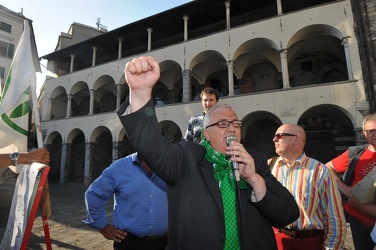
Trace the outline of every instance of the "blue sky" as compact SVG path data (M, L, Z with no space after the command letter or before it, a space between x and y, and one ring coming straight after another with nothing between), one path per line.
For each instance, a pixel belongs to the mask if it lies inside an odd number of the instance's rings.
M97 18L101 18L101 23L107 27L109 31L130 23L192 1L190 0L139 0L135 1L125 0L108 0L110 1L98 0L87 1L79 0L67 0L63 1L45 0L2 0L0 4L15 12L21 12L22 7L24 16L34 21L33 25L39 57L46 55L53 52L57 44L58 38L61 32L68 32L70 25L74 22L96 27ZM42 76L38 75L38 83ZM46 62L41 61L41 64L46 65Z

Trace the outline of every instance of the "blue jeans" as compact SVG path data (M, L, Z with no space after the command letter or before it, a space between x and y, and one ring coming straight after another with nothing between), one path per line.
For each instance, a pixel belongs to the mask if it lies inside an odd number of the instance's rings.
M353 217L349 215L349 219L352 236L355 250L373 250L375 245L370 235L373 228L373 227L364 224L358 220Z

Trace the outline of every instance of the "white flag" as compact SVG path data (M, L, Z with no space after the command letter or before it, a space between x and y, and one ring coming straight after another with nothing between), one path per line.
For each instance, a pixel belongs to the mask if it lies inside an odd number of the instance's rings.
M13 143L17 147L19 151L27 151L27 142L30 105L30 88L36 85L36 74L33 59L29 22L25 19L24 24L24 29L15 52L15 54L7 77L3 91L3 95L0 102L0 148L6 147Z

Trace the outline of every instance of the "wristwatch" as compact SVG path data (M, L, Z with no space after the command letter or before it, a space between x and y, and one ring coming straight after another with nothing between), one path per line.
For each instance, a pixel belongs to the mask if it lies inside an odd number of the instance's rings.
M14 166L17 166L18 164L18 160L20 156L20 153L18 152L14 152L9 155L11 156L9 156L12 162L13 167Z

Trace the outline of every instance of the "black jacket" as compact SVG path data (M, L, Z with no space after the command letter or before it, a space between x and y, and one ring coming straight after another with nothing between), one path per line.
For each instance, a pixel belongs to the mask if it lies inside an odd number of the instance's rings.
M141 157L155 173L168 183L169 235L168 249L173 250L177 249L181 250L186 249L198 250L223 249L225 239L224 210L219 185L213 174L213 165L205 159L205 148L195 143L183 140L177 144L170 143L162 136L155 113L153 102L149 101L145 106L136 112L123 116L129 103L125 103L118 109L118 114L131 143ZM283 227L296 220L299 216L299 210L293 197L270 172L265 157L261 154L248 150L254 159L257 173L264 177L267 187L266 196L260 201L255 203L251 201L252 186L241 191L241 213L242 249L268 250L277 249L275 238L272 226L279 228Z

